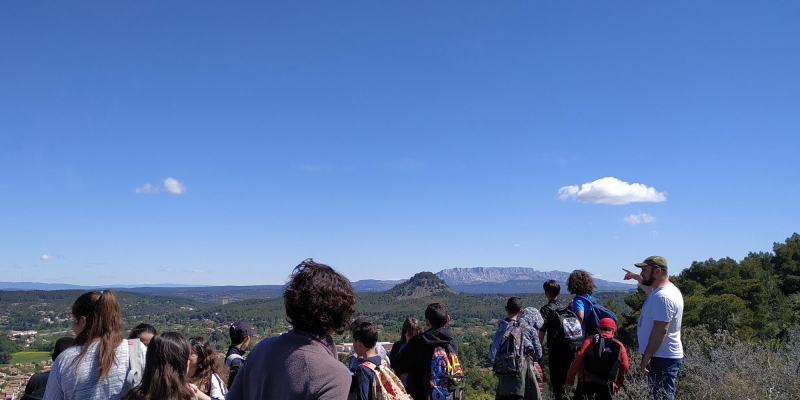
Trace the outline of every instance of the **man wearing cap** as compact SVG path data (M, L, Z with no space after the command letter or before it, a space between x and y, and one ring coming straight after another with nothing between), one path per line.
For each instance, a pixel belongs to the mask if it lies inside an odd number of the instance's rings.
M244 356L250 344L250 336L258 333L247 322L241 321L237 321L230 325L230 333L231 345L227 351L225 363L229 370L229 377L227 383L229 389L235 377L245 360Z
M629 370L629 363L626 348L622 343L615 339L616 333L616 322L610 318L602 318L598 324L598 334L587 338L582 345L581 349L567 372L566 383L572 385L577 374L579 380L573 399L611 400L616 392L622 387Z
M675 381L683 359L683 350L680 333L682 315L684 303L680 290L668 280L668 263L662 256L651 256L634 266L641 268L641 273L637 274L623 268L626 272L625 279L635 279L648 296L643 306L637 327L637 336L642 357L640 368L641 372L647 374L652 399L675 399Z

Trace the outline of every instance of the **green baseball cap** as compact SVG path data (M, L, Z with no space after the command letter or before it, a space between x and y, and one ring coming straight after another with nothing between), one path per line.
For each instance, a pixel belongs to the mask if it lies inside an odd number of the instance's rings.
M667 262L665 258L660 256L651 256L647 258L642 262L633 264L637 267L651 266L653 267L660 268L666 272L668 267Z

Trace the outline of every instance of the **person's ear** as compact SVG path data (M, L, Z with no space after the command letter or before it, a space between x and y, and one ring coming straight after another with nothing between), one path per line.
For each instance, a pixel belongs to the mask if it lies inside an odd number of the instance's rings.
M428 318L425 318L425 323L427 328L430 328L432 326Z
M450 316L448 315L447 314L446 323L445 325L450 324L451 320Z

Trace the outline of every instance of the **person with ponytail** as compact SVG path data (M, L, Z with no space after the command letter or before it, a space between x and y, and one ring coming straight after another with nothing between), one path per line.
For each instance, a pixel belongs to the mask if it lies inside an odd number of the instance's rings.
M73 346L63 351L54 362L43 400L116 400L130 385L129 375L141 374L141 371L131 371L131 354L135 357L140 357L139 349L132 346L122 336L122 320L120 306L113 292L109 290L87 292L78 297L72 306L72 328L76 336ZM136 341L133 346L143 346Z
M228 377L224 367L216 355L216 351L210 343L203 337L198 336L190 338L191 352L189 362L188 375L191 383L195 385L198 389L197 396L199 400L224 400L227 390L227 383L223 377Z
M122 396L120 400L198 400L197 394L199 391L196 386L190 383L187 372L191 352L189 342L184 335L174 332L165 332L153 337L148 348L143 377L140 385L129 390Z

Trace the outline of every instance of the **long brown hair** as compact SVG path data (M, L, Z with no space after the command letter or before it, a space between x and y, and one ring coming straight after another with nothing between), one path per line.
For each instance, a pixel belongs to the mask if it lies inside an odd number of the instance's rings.
M416 318L410 317L403 322L400 339L403 343L407 341L406 336L409 333L412 337L421 334L423 330L419 322Z
M219 360L216 356L216 351L210 343L203 337L197 336L189 339L190 346L192 353L197 354L197 366L193 375L189 377L190 381L194 384L204 393L209 394L210 388L210 378L212 372L218 375L227 388L227 379L228 375L223 364Z
M99 373L95 383L106 377L116 362L116 348L121 345L123 338L121 333L122 327L122 320L120 306L113 292L109 290L103 291L91 291L83 294L73 303L71 312L74 319L78 320L81 316L86 318L84 328L75 338L74 345L83 347L73 365L80 363L86 354L91 343L96 340L100 340L97 355L97 362Z
M120 400L187 400L195 397L193 390L188 386L187 367L190 354L190 347L189 342L184 335L174 332L164 332L154 337L148 347L144 372L140 385L130 389L122 396Z

